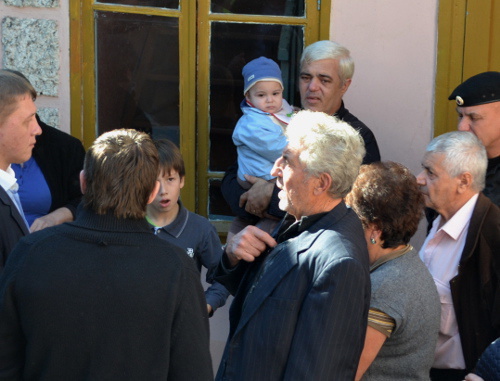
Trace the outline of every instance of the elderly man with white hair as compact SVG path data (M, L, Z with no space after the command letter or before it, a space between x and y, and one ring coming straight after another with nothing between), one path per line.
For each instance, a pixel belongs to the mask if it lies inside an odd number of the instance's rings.
M481 192L484 187L487 159L485 148L475 135L469 132L454 131L434 138L427 147L422 163L423 170L417 177L427 207L436 210L439 215L434 221L431 229L420 251L420 257L433 276L441 301L441 326L431 376L432 380L461 380L474 366L480 355L489 344L500 335L500 209Z
M218 269L218 279L235 297L230 312L230 333L216 379L221 380L345 380L354 379L364 341L370 296L369 260L361 222L354 211L346 207L343 198L350 190L357 176L365 151L363 142L358 132L346 123L320 112L302 111L293 117L286 131L289 142L270 174L277 177L279 192L279 206L292 217L293 223L289 227L282 226L274 237L254 226L248 226L229 241Z

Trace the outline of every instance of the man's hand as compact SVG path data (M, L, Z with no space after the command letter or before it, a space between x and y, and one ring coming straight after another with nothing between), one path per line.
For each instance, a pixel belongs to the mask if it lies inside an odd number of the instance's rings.
M249 190L241 195L239 205L241 207L245 206L245 210L249 213L257 216L261 218L264 217L271 201L275 184L274 181L267 181L257 177L248 175L245 175L245 179L253 185Z
M37 231L66 222L73 221L73 215L69 209L65 207L61 207L46 215L38 218L34 220L30 228L30 232L34 232Z
M236 266L240 260L248 262L252 262L263 252L269 247L275 247L277 243L268 233L254 226L248 226L233 237L228 243L225 250L229 261L232 267Z

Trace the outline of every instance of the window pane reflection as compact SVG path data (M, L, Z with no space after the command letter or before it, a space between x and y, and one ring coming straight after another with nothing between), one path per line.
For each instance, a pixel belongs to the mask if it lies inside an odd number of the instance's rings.
M221 183L221 179L210 179L209 182L209 209L208 214L210 219L215 219L219 220L224 219L230 219L226 216L231 216L232 213L229 207L225 201L223 197L220 189Z
M125 5L138 6L143 6L156 7L172 9L179 9L179 0L99 0L98 2L102 3L111 4Z
M99 134L117 128L132 128L146 132L155 137L166 137L179 144L179 68L178 45L178 19L120 13L96 12L97 45L97 114Z
M304 0L268 0L262 1L240 0L213 0L211 3L211 11L214 13L223 13L246 14L262 15L285 16L295 16L297 17L304 16Z
M224 171L236 161L236 151L232 139L232 133L237 120L241 115L240 104L243 99L243 81L241 70L246 63L261 56L267 57L276 61L281 68L285 90L283 96L292 105L300 105L300 100L297 90L297 84L300 56L303 45L303 36L302 27L294 26L251 24L229 23L213 23L212 30L210 77L210 171Z

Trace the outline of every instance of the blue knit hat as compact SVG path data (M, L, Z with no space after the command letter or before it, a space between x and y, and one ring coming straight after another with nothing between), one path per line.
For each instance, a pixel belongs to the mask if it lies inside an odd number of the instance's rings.
M283 89L283 84L282 80L281 71L277 63L272 60L265 57L260 57L253 60L248 63L243 67L242 72L244 80L244 96L249 89L259 81L274 81L280 83Z

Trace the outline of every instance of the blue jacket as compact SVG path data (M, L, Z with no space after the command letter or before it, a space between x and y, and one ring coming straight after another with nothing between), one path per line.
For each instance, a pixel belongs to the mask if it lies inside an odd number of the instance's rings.
M244 174L255 176L268 180L273 178L270 173L276 159L280 156L287 143L280 122L286 126L287 120L286 115L292 113L292 107L283 99L283 107L280 113L285 118L282 118L278 115L269 114L249 105L244 99L240 105L243 115L238 121L233 133L233 142L237 148L238 158L238 177L245 182Z

